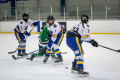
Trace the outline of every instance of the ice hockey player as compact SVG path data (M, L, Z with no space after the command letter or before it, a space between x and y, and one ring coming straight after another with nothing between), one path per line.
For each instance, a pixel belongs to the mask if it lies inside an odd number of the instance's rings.
M39 45L38 43L39 47L40 48L44 47L48 45L49 35L48 27L46 25L45 23L45 25L41 27L41 31L42 30L39 35L38 37L39 41ZM31 55L30 59L31 61L36 57L42 57L45 53L46 55L46 51L47 47L45 48L44 48L38 51L40 52L36 53L35 53ZM56 56L55 58L55 53L52 47L52 51L51 56L52 60L58 59L57 58Z
M22 15L23 18L18 24L14 30L15 32L16 39L18 40L19 44L20 44L22 45L20 46L18 50L18 54L16 55L21 56L26 55L26 40L23 39L25 39L25 35L28 36L32 35L31 34L27 32L28 25L29 26L33 27L34 24L34 27L39 23L35 22L33 24L32 20L29 19L29 15L25 13ZM21 44L21 43L22 43L23 44ZM19 45L18 44L18 46L19 46Z
M68 30L66 37L66 42L69 48L72 49L75 54L75 58L73 63L72 61L72 71L78 71L78 75L80 76L84 76L89 75L89 73L84 71L84 64L83 66L84 62L84 59L83 58L84 52L82 48L82 42L85 41L91 43L94 47L98 47L98 43L93 39L91 39L89 32L90 32L90 28L88 24L89 17L88 16L84 14L84 15L81 16L81 22L77 24L75 24L72 28Z
M50 55L52 47L54 49L55 53L56 54L58 58L55 62L55 63L62 62L63 62L62 55L61 57L61 52L59 48L60 45L64 36L63 32L64 34L64 30L63 26L62 26L56 21L55 21L53 16L51 15L50 14L47 18L48 23L45 25L48 27L49 33L49 39L48 46L46 52L45 59L43 61L44 63L47 62L48 59Z

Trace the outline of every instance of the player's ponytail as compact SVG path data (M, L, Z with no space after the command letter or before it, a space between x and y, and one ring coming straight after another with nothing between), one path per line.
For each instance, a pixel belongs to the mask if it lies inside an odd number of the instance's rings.
M43 30L46 25L44 25L40 28Z
M82 25L84 29L85 28L84 25L85 22L82 21Z
M46 23L48 23L47 19L41 28L43 30L46 25Z

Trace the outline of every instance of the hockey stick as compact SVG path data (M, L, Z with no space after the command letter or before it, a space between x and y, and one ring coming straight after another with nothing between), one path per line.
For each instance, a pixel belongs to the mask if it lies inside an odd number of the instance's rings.
M67 52L61 52L61 54L67 54Z
M101 47L111 50L116 52L120 52L120 49L118 50L113 49L100 45L97 46ZM88 41L83 40L86 42Z
M23 58L29 55L30 54L35 53L33 52L39 51L39 50L44 48L47 47L46 45L45 47L43 47L39 49L29 53L26 55L19 57L16 58L13 54L12 57L12 58L16 60L22 58Z
M61 52L61 54L67 54L67 52ZM25 58L29 60L31 58ZM40 51L41 54L42 51L44 50Z
M19 48L23 42L25 40L27 40L25 39L29 36L26 36L25 38L15 51L11 52L8 52L8 54L11 54L16 52ZM33 27L30 31L29 33L35 28Z
M115 50L101 45L97 45L99 46L110 50L117 52L120 52L120 50Z
M39 53L40 53L46 48L42 49ZM32 58L25 58L29 60ZM36 53L37 55L38 58L38 53ZM33 52L33 54L34 54L34 53ZM32 61L32 60L31 59L31 61Z

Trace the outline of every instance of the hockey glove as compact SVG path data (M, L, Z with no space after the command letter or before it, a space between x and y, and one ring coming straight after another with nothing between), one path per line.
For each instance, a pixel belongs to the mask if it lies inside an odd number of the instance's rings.
M38 22L35 22L33 23L34 27L38 25Z
M81 39L81 35L77 32L75 31L70 34L67 34L67 38L71 37L75 37L75 36L79 38L80 39Z
M98 43L93 39L89 42L93 45L91 46L98 47Z
M30 36L31 34L26 31L25 30L25 35Z

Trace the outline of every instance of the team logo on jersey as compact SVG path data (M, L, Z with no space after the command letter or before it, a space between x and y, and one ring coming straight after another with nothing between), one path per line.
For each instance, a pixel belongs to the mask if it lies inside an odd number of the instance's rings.
M27 27L26 25L25 30L27 30L28 26Z
M89 27L89 25L86 26Z
M77 32L78 32L79 28L80 27L73 27L73 30Z
M54 24L53 27L56 28L57 26L58 25Z
M20 24L23 24L23 21L21 21Z

